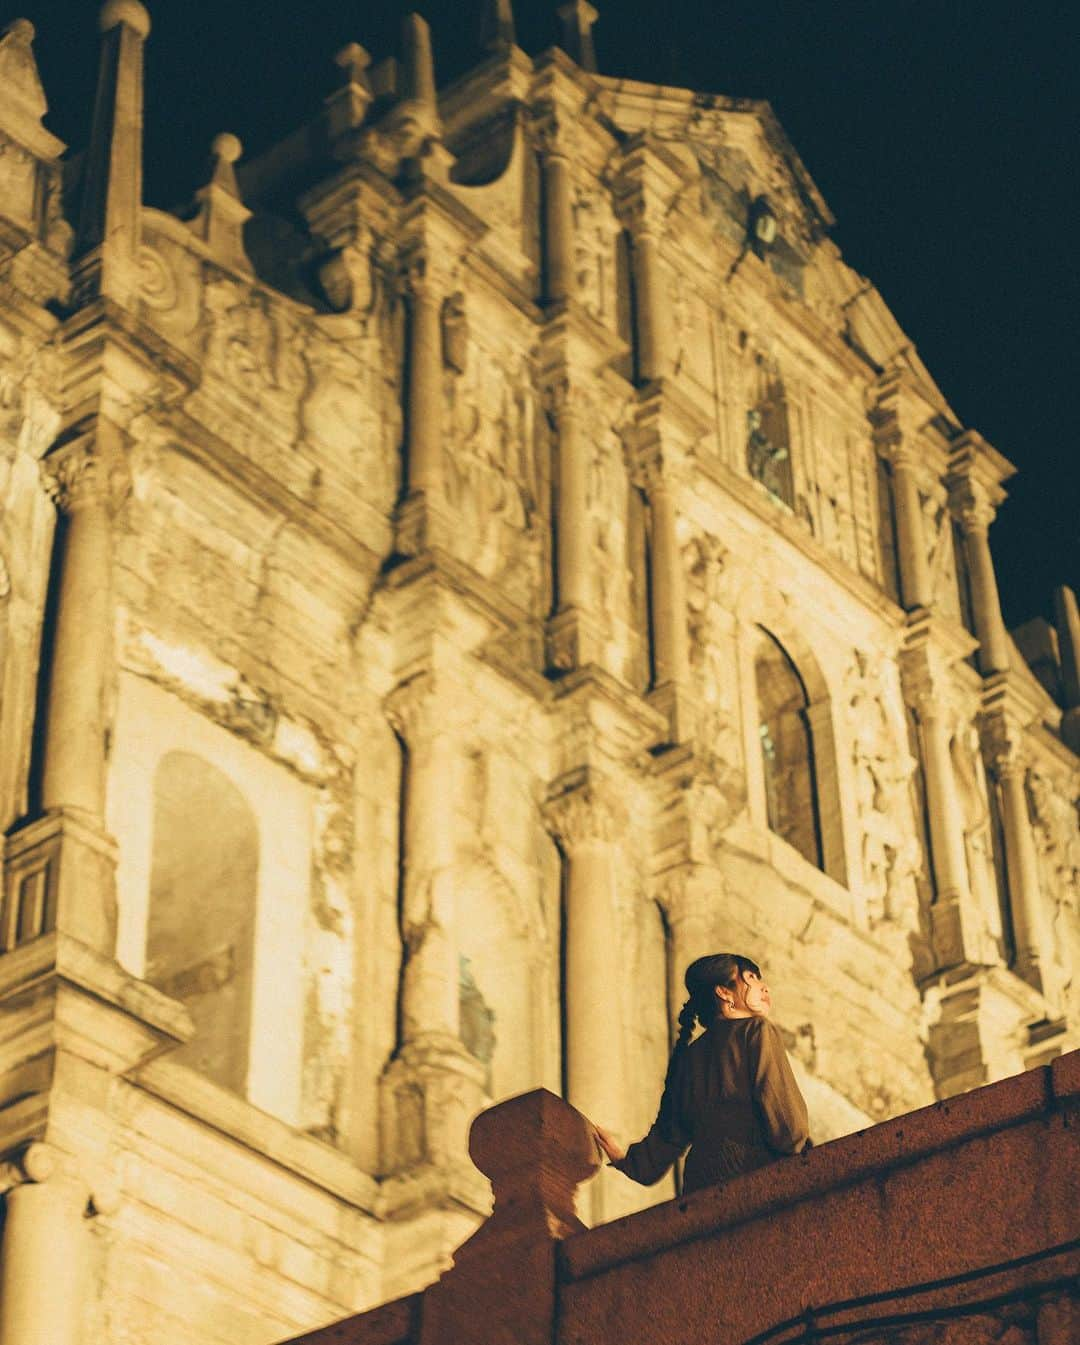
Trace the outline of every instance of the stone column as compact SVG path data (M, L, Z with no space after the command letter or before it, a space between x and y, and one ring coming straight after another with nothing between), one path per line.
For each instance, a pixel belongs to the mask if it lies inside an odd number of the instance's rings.
M387 716L405 743L401 923L403 963L400 987L400 1040L383 1076L380 1101L382 1169L389 1176L427 1165L452 1166L465 1163L467 1122L483 1103L486 1068L466 1051L460 1040L459 963L454 892L454 810L456 795L456 744L446 721L446 700L431 675L423 674L397 688L386 701Z
M912 674L907 673L905 691L914 710L919 729L930 840L934 895L930 913L932 946L937 967L943 969L982 961L982 940L978 914L973 908L965 849L962 813L953 769L947 708L939 685L929 680L918 681L912 695Z
M90 1250L86 1216L88 1195L78 1182L61 1172L58 1157L48 1144L33 1143L8 1173L16 1181L6 1193L3 1238L0 1248L0 1345L78 1345L84 1338L87 1275Z
M897 536L901 591L904 606L907 610L930 607L932 600L932 587L927 558L926 542L923 530L922 511L917 482L917 461L913 450L905 445L897 445L890 456L893 472L893 489Z
M555 510L555 603L559 612L582 611L589 607L589 519L588 496L589 465L581 394L570 385L569 379L561 375L551 381L547 390L547 405L554 421L558 458L558 498Z
M402 1032L405 1045L428 1035L459 1038L458 966L452 874L454 859L455 748L433 680L426 674L393 691L385 706L392 724L406 746L402 869L402 932L406 947L402 992Z
M74 808L103 821L105 800L104 697L111 652L111 530L109 512L112 477L122 469L118 456L110 456L106 444L88 435L52 451L43 462L45 484L60 510L55 559L58 575L52 658L49 666L41 804L45 809Z
M645 383L664 377L669 367L671 343L668 304L662 281L660 250L662 233L658 208L637 194L623 212L624 222L631 236L633 269L636 352L636 373L639 381Z
M685 577L676 529L676 513L669 466L658 448L654 448L639 459L637 466L638 482L647 494L651 521L651 579L650 590L654 685L684 685L688 672L688 640Z
M716 902L707 900L703 889L704 879L695 873L692 865L683 865L666 876L661 886L660 903L664 912L668 930L668 971L672 1042L678 1031L677 1017L687 997L684 978L687 967L695 960L712 952L713 916L710 906L715 908ZM721 881L716 874L715 883L718 889Z
M1002 614L988 537L988 530L995 511L985 492L969 480L958 503L957 512L964 537L971 591L973 614L979 644L978 657L979 667L984 676L1008 670L1009 664L1008 639Z
M405 271L409 311L408 358L408 383L406 413L407 493L437 496L442 486L442 388L441 307L444 295L429 261L422 253L410 257Z
M1026 764L1023 758L1018 735L998 726L991 728L991 768L1000 790L1001 817L1010 907L1015 943L1015 971L1037 989L1045 991L1042 962L1046 941L1037 857L1026 795Z
M566 301L573 296L573 255L572 166L566 133L553 115L540 132L543 190L544 250L544 294L548 302Z
M62 511L54 557L56 602L42 728L44 742L40 804L43 815L9 834L4 845L4 908L0 926L0 947L13 947L57 928L111 958L115 947L115 847L105 828L105 701L112 663L111 512L128 488L128 477L116 427L99 416L93 431L61 442L42 461L43 481Z
M600 1125L617 1127L621 1116L623 1089L622 1044L617 1030L619 1013L618 987L611 974L611 954L618 937L616 919L617 837L626 831L625 811L609 786L586 783L554 799L546 807L546 818L565 859L564 937L565 1069L568 1101Z

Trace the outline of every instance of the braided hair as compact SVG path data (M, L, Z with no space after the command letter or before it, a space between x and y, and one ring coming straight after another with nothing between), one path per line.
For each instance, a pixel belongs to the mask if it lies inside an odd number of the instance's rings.
M760 975L760 968L750 959L739 954L721 953L699 958L690 964L685 972L684 981L688 996L678 1015L679 1031L670 1056L665 1081L661 1118L662 1132L665 1138L675 1142L674 1129L677 1118L674 1114L676 1104L673 1085L680 1062L690 1042L696 1021L706 1030L712 1026L718 1011L717 987L732 988L741 974L749 973Z

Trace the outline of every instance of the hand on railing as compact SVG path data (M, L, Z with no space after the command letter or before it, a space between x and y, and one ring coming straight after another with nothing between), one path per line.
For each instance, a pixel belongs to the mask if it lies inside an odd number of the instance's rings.
M593 1122L593 1128L600 1148L611 1162L616 1162L625 1157L626 1150L614 1138L611 1134Z

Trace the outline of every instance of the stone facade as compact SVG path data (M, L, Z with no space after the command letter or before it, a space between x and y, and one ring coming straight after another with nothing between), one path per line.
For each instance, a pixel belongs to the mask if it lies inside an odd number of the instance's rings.
M1080 697L1076 600L1060 593L1057 622L1005 632L986 534L1012 467L955 416L873 287L847 267L828 237L831 215L767 106L611 79L595 72L589 4L563 5L564 45L532 60L514 45L509 5L491 4L489 53L472 73L437 94L427 25L411 16L395 63L346 46L318 118L250 164L233 135L215 138L210 175L181 217L141 203L142 68L149 21L138 0L108 0L101 13L101 82L88 149L71 165L49 131L26 20L0 38L0 824L5 829L0 992L5 1009L0 1131L7 1204L0 1345L269 1343L429 1283L487 1208L487 1187L465 1158L468 1120L488 1102L543 1085L628 1139L652 1119L687 961L719 946L759 956L821 1140L1048 1061L1078 1039ZM606 1173L589 1191L590 1223L669 1197Z

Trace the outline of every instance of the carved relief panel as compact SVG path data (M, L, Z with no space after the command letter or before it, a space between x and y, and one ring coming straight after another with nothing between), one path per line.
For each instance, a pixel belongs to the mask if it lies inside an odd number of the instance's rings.
M531 352L514 339L499 341L498 319L476 321L472 310L481 306L458 292L447 301L443 311L444 394L446 401L446 501L462 525L455 531L453 543L460 558L502 587L522 608L536 609L543 524L539 443L543 434Z
M887 687L883 662L857 649L845 679L845 717L851 736L851 754L860 845L862 893L871 926L889 920L911 931L918 927L918 895L914 881L924 862L911 811L910 779L916 765L906 748L906 736L897 689Z

